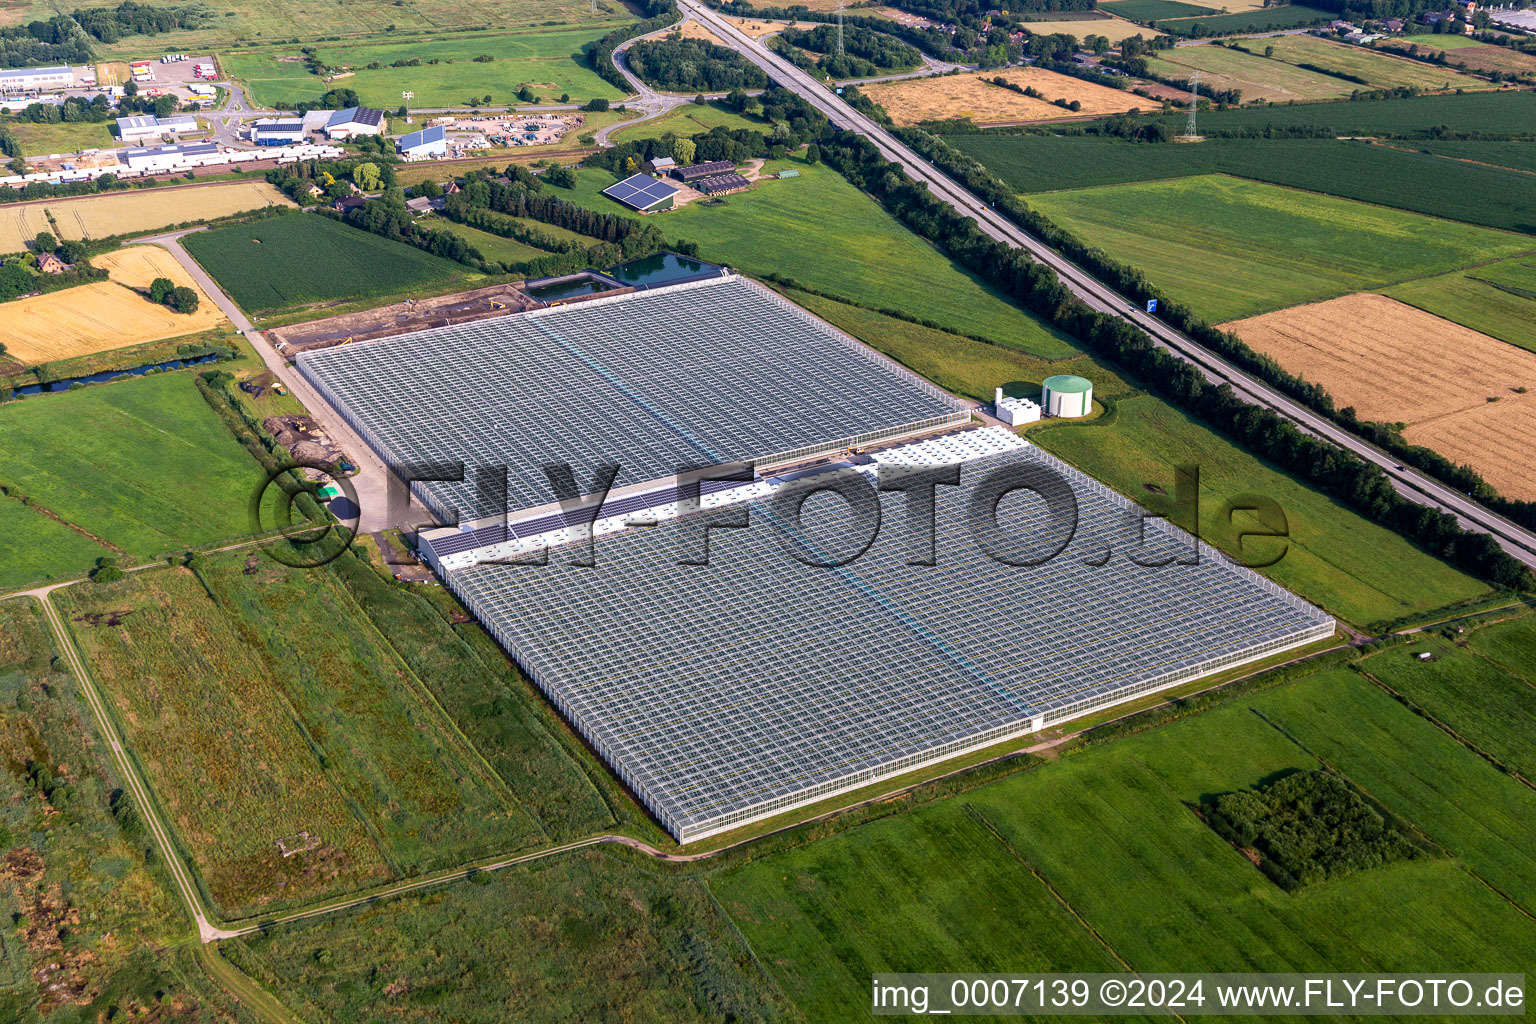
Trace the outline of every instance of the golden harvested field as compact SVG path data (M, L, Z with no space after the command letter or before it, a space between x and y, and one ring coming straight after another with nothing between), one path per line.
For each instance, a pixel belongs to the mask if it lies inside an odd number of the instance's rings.
M53 231L42 205L7 205L0 208L0 255L23 252L39 231Z
M1102 18L1065 19L1023 23L1023 28L1035 34L1071 34L1081 42L1086 35L1099 35L1107 37L1111 45L1117 45L1125 39L1139 35L1148 40L1162 35L1154 30L1117 17Z
M291 200L265 181L239 181L201 186L175 187L125 191L38 204L51 212L62 238L89 239L153 231L190 220L208 220L273 205L292 206ZM8 215L15 207L9 207L0 216Z
M1079 116L1118 113L1146 103L1145 99L1124 91L1100 86L1043 69L1019 68L1000 71L914 79L863 86L864 93L884 108L897 124L910 125L924 121L968 117L979 124L1007 124ZM982 80L1000 74L1011 83L1040 90L1046 99L1028 97ZM1075 113L1049 102L1058 98L1081 102L1081 110Z
M0 316L0 342L6 344L9 356L31 365L201 332L226 323L222 312L166 251L154 246L136 246L94 258L96 264L108 270L112 279L6 303ZM130 289L147 288L152 278L164 276L198 291L200 302L197 313L179 314Z
M1473 467L1506 497L1536 500L1536 464L1529 456L1536 448L1536 355L1382 295L1359 293L1327 301L1299 306L1223 325L1256 350L1277 359L1286 369L1324 386L1339 406L1353 406L1362 419L1407 424L1404 437Z
M690 19L682 23L677 32L685 39L698 39L718 45L722 45L722 41L708 28L700 22Z

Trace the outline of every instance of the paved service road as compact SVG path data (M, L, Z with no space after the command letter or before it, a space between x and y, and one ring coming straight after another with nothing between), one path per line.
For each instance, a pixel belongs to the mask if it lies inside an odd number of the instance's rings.
M1308 432L1323 438L1380 467L1402 495L1454 515L1465 528L1490 534L1506 552L1529 567L1536 568L1536 535L1479 505L1459 491L1411 469L1399 469L1397 460L1304 406L1246 374L1176 330L1142 311L1131 301L1019 227L904 145L878 124L848 105L804 72L755 41L698 0L678 0L683 10L707 26L715 35L768 72L775 81L799 94L838 126L867 136L886 158L901 165L912 179L926 183L931 193L973 219L985 234L1010 246L1023 248L1036 260L1053 268L1066 286L1090 308L1131 321L1174 354L1194 364L1212 383L1227 383L1240 398L1283 415Z

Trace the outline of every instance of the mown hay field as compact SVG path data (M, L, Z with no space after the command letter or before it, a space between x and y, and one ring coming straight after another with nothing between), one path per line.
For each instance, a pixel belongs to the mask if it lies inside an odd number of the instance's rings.
M300 902L404 874L450 866L536 842L541 832L503 783L486 769L421 690L421 685L328 570L289 569L254 549L212 557L204 570L173 568L135 574L115 584L81 589L62 602L76 636L217 906L232 916Z
M14 204L0 207L0 254L20 253L25 251L34 237L40 232L51 232L55 229L48 220L43 204Z
M1125 39L1139 35L1148 40L1161 34L1153 30L1118 17L1100 18L1090 18L1058 19L1023 23L1022 28L1037 34L1069 34L1075 36L1080 43L1087 35L1098 35L1107 37L1112 45L1117 45Z
M1238 89L1243 103L1261 100L1276 102L1320 100L1345 97L1360 87L1344 80L1239 50L1207 44L1160 52L1164 55L1148 59L1149 68L1158 76L1187 81L1196 69L1202 71L1202 82L1210 88L1219 90Z
M1220 175L1203 175L1168 181L1118 185L1030 195L1028 204L1117 260L1142 269L1151 282L1213 321L1234 320L1293 305L1377 287L1531 251L1536 245L1526 236Z
M296 214L190 234L182 240L185 247L229 295L248 312L289 308L318 302L389 295L449 281L466 273L465 268L407 245L384 238L319 215Z
M167 251L154 246L135 246L96 257L92 262L109 271L110 280L8 302L0 319L0 343L6 344L8 355L26 364L37 364L202 332L226 323L223 314ZM155 277L165 277L196 290L200 300L196 313L180 314L164 305L154 303L134 289L146 290Z
M264 181L238 181L210 185L128 190L80 198L29 204L24 209L36 209L38 217L46 207L57 225L56 235L67 239L96 239L156 230L193 220L209 220L270 206L293 206L292 202L278 190ZM17 208L6 207L0 217L8 220Z
M1267 37L1242 43L1248 51L1260 54L1273 47L1273 59L1296 65L1306 64L1363 79L1370 88L1412 87L1427 91L1462 89L1468 91L1480 91L1498 88L1495 83L1470 76L1452 69L1435 67L1406 58L1374 52L1368 49L1304 35Z
M1390 297L1536 353L1536 259L1514 259L1449 274L1414 280L1383 290Z
M1325 387L1339 406L1353 406L1362 419L1407 424L1405 438L1474 468L1507 497L1536 499L1536 468L1529 456L1536 446L1536 355L1385 296L1365 293L1287 309L1223 325L1258 351L1276 359L1285 368Z
M1094 84L1043 69L1026 68L971 74L911 79L863 86L864 94L883 107L898 124L916 124L924 121L968 117L979 124L1007 124L1087 115L1116 113L1147 105L1148 101L1131 93ZM982 80L1000 76L1019 87L1033 87L1045 96L1038 100ZM1079 101L1082 109L1076 112L1054 105L1054 100Z

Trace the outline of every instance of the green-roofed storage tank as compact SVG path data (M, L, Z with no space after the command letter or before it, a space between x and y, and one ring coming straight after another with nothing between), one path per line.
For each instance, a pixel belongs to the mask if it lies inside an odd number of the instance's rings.
M1044 379L1040 406L1046 416L1069 418L1076 418L1088 415L1092 409L1092 383L1088 379L1074 375L1055 375Z

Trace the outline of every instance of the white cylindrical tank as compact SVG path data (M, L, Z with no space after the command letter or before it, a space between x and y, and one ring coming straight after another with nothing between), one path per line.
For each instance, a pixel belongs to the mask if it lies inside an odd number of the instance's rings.
M1053 417L1072 418L1087 416L1092 410L1092 383L1085 378L1074 375L1056 375L1044 379L1042 390L1041 407L1045 415Z

